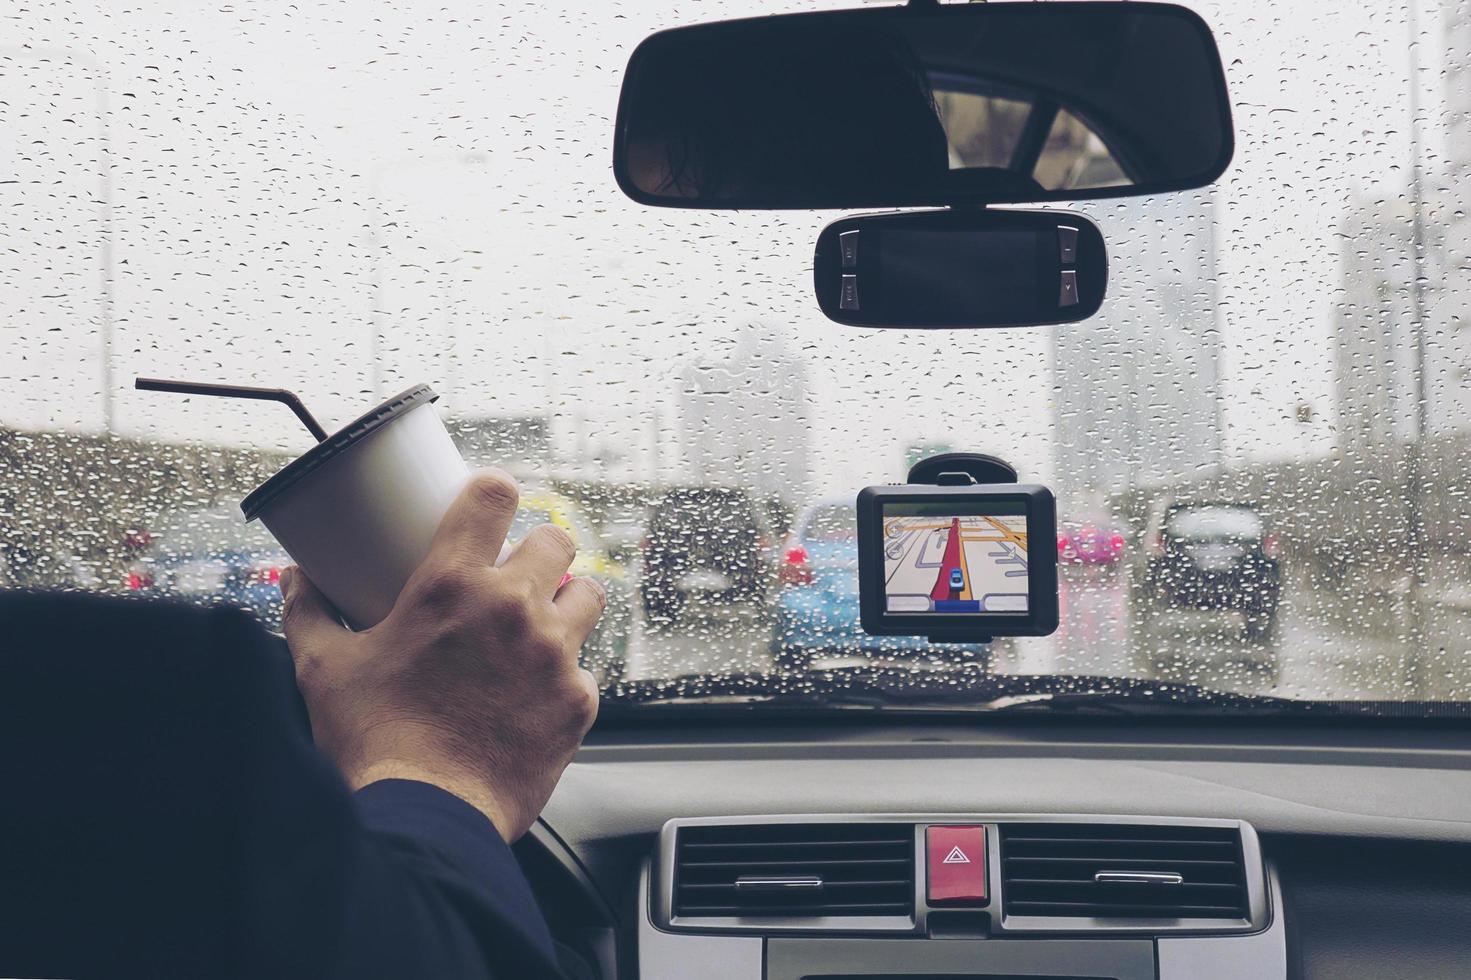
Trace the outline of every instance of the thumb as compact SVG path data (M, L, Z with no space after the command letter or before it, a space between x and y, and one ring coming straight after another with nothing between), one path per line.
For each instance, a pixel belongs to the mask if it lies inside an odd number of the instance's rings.
M284 600L284 606L282 626L294 659L300 661L304 649L346 632L331 605L310 580L295 565L282 570L280 585Z

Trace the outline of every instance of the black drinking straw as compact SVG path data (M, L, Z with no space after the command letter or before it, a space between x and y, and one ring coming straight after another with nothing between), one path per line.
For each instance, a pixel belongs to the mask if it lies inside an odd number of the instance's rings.
M135 388L142 390L223 397L276 401L290 408L318 442L326 441L327 433L306 408L297 395L285 389L166 380L139 377L135 379Z

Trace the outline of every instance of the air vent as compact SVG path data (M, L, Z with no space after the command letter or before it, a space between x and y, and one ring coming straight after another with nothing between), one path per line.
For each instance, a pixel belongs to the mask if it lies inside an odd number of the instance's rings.
M680 827L676 835L673 909L677 917L903 916L913 914L915 837L912 824L866 824L717 825Z
M1054 824L1040 823L1000 826L1003 912L1006 917L1028 916L1199 919L1247 919L1248 897L1240 833L1237 827L1200 827L1167 825Z

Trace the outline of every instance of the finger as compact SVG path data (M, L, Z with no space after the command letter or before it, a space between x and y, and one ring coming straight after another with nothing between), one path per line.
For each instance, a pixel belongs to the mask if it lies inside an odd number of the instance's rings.
M282 624L293 658L299 660L301 653L331 636L339 635L346 631L332 606L309 579L295 565L282 570L280 585L284 600L284 607Z
M606 606L606 594L602 585L593 579L585 577L574 577L557 591L554 601L554 606L562 616L566 625L569 644L573 653L580 649L596 625Z
M596 679L592 672L581 667L578 671L578 680L581 685L588 693L592 709L587 717L583 731L584 736L596 719L601 700L601 692Z
M568 532L555 524L543 524L534 528L517 545L501 568L509 576L523 577L530 580L538 595L547 596L555 595L576 554L576 546Z
M510 475L498 469L485 469L474 472L450 506L441 521L430 548L430 557L449 563L479 564L489 568L494 564L514 518L519 498L518 486Z

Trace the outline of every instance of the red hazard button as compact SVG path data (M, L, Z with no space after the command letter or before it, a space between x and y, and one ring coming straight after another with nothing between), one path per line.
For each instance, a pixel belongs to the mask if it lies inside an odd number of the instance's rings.
M987 869L985 828L981 826L931 826L926 829L928 901L932 903L955 903L984 904L987 898Z

